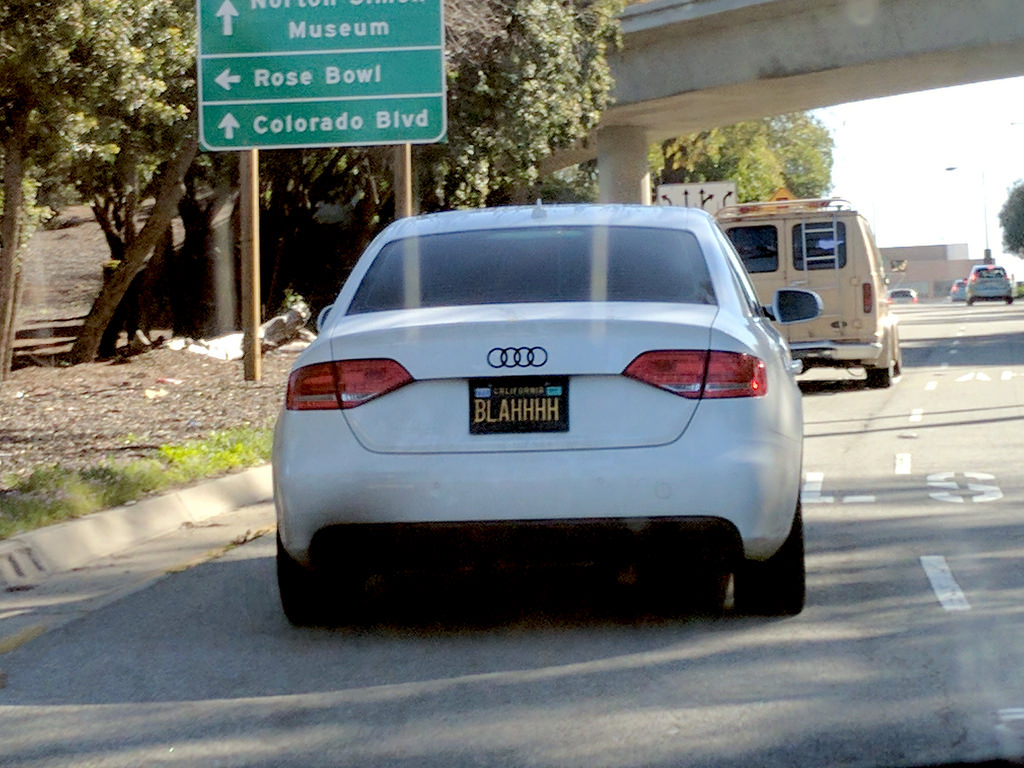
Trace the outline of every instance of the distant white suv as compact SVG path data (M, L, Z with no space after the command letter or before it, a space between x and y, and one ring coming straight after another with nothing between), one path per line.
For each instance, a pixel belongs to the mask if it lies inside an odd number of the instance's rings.
M1004 301L1008 304L1013 303L1012 284L1004 268L996 265L986 264L974 266L967 280L966 295L967 304L971 305L976 301Z

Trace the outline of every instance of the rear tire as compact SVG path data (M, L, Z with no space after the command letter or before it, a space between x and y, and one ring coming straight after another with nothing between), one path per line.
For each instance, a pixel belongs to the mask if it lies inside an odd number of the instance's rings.
M292 558L284 548L278 534L276 562L277 576L280 599L283 611L289 622L296 626L308 626L322 623L325 617L325 593L321 581L315 573Z
M866 383L869 388L877 389L890 387L895 374L896 364L890 360L889 367L881 368L870 367L866 368L867 378Z
M735 605L738 611L749 614L762 615L795 615L800 613L805 605L806 581L802 512L798 501L790 534L775 555L764 561L747 561L740 566L735 578Z

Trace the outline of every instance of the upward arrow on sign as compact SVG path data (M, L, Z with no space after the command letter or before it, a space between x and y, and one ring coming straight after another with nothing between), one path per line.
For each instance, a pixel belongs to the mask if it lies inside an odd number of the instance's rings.
M229 36L233 34L233 18L239 16L239 12L231 2L230 0L225 0L222 4L215 15L221 18L222 22L222 31L224 35Z

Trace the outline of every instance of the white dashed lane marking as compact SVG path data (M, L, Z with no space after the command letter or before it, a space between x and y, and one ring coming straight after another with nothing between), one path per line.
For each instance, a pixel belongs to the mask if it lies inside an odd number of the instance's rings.
M911 467L912 463L911 458L911 454L907 453L900 453L895 455L894 460L894 474L901 475L909 475L911 472Z
M921 564L927 576L938 601L948 611L969 611L971 607L967 599L954 577L945 558L941 556L920 556Z
M923 409L918 408L912 410L909 418L909 422L914 423L918 423L922 421L923 415Z

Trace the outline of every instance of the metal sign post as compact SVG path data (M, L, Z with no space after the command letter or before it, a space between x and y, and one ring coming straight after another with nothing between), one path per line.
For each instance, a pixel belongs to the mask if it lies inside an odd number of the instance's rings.
M257 148L240 152L239 159L241 238L242 319L243 331L243 368L245 381L260 381L262 377L262 358L258 333L261 319L260 278L258 152Z

